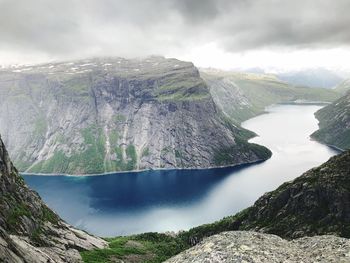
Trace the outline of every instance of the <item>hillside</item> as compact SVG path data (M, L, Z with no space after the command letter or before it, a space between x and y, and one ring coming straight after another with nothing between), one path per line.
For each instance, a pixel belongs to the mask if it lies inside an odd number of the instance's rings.
M40 173L91 174L119 171L158 168L200 168L233 165L267 159L272 154L266 148L246 142L254 134L236 126L224 116L215 104L206 84L200 77L198 71L191 63L159 57L151 57L143 60L128 60L120 58L106 58L57 63L6 69L0 72L0 131L16 166L21 172Z
M73 228L64 222L42 202L38 194L28 188L13 166L9 158L6 150L0 137L0 262L12 263L17 262L34 262L38 263L55 262L81 262L79 251L87 250L95 248L102 248L106 246L106 242L100 239L89 235L82 231Z
M239 123L263 112L266 106L277 103L286 102L303 102L307 101L322 102L332 102L341 96L332 90L318 88L296 87L280 80L273 75L248 73L238 73L225 71L211 70L201 70L201 77L207 82L211 94L217 106L232 119Z
M319 121L319 129L310 136L315 139L329 145L335 146L341 149L350 149L350 93L349 93L338 100L324 108L323 108L316 112L315 116Z
M350 151L331 158L330 160L318 167L308 171L301 176L290 182L285 183L275 190L264 195L257 200L253 206L246 209L234 216L226 218L213 224L201 226L193 229L184 235L190 243L196 243L204 237L225 231L232 230L249 230L260 231L277 235L281 237L289 239L316 235L333 234L343 237L350 238L350 212L349 208L350 198Z

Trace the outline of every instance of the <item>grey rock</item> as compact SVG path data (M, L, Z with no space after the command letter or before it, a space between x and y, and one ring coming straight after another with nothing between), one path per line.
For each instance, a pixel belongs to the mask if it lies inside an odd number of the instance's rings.
M246 231L234 231L230 232L226 232L206 238L202 242L195 246L166 261L168 263L218 263L220 262L259 263L267 262L272 263L278 263L282 262L289 263L298 263L302 262L307 263L317 262L328 263L332 262L337 263L341 263L350 262L350 240L334 236L322 236L306 237L290 241L285 240L275 235Z
M39 262L82 262L79 251L106 247L107 243L101 239L90 235L82 231L75 229L61 220L58 216L45 205L37 194L28 188L12 164L2 141L0 137L0 262L6 262L10 263L17 262L35 263Z

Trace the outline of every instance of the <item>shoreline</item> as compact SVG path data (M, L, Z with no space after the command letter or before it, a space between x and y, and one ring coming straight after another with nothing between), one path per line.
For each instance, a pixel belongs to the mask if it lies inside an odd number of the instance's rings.
M270 157L266 159L262 159L254 161L236 164L230 165L220 166L201 168L155 168L126 171L119 171L102 173L92 174L68 174L60 173L62 174L44 173L35 173L19 172L20 175L29 176L48 176L52 177L57 176L78 177L102 176L109 175L117 174L138 173L154 171L190 171L199 170L197 171L206 170L222 169L229 168L238 168L252 165L261 163L270 159L272 155Z

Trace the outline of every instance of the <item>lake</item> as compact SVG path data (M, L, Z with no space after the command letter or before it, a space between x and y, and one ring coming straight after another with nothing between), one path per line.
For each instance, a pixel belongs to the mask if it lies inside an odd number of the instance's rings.
M259 135L250 141L268 147L273 153L272 158L262 163L232 168L197 170L168 170L110 174L101 176L72 177L66 176L24 176L25 180L30 187L36 190L47 204L69 223L96 235L107 237L153 231L159 232L185 230L198 225L215 221L225 216L231 215L253 204L256 199L266 192L273 190L284 182L297 177L307 170L324 162L338 152L315 141L310 140L309 135L318 128L314 113L322 106L310 105L276 105L267 108L268 113L251 119L243 123L243 127L253 131Z

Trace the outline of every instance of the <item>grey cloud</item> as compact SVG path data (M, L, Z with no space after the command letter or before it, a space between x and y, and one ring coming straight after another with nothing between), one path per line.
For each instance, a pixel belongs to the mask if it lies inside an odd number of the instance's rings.
M148 0L141 1L133 0L74 0L70 1L58 0L0 0L0 49L19 53L29 52L45 54L60 58L66 58L71 56L118 55L133 56L168 53L172 50L214 42L228 51L234 52L267 48L303 48L349 46L350 32L348 28L350 21L350 0L297 0L291 1L269 0Z

